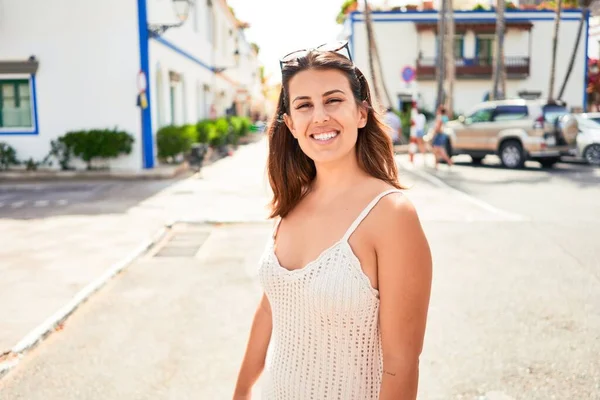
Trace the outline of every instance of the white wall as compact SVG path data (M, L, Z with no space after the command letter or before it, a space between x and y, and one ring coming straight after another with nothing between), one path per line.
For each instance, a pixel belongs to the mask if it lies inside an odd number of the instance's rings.
M107 0L100 2L69 0L40 1L36 0L2 0L0 22L0 60L26 60L30 55L35 55L40 64L36 77L37 83L37 104L39 119L39 135L0 136L0 140L8 143L16 149L21 159L33 158L40 161L48 152L50 141L71 130L97 128L112 128L116 126L135 135L136 139L131 156L119 158L110 164L115 168L141 169L142 159L140 131L141 121L139 109L136 105L137 75L140 67L138 38L137 5L135 1Z
M434 81L418 81L407 86L402 80L400 73L405 64L415 66L418 52L422 51L423 57L435 57L435 36L432 31L417 33L414 21L436 19L436 13L392 13L380 14L374 13L374 31L378 46L384 72L384 79L396 106L396 94L413 93L432 108L435 101L436 85ZM551 43L554 14L543 12L513 13L514 18L530 19L534 25L531 30L531 53L529 53L529 33L509 29L506 36L505 56L529 56L531 60L529 77L525 79L508 79L507 84L507 96L512 97L522 90L541 91L544 97L548 95L551 53ZM576 35L580 13L565 12L562 17L574 20L561 20L555 81L555 95L557 95L566 71ZM480 80L467 80L458 78L455 84L455 103L457 111L464 111L483 100L485 93L492 89L490 79ZM563 98L570 106L582 106L585 87L584 78L585 37L582 37L571 76ZM353 40L356 63L367 76L370 83L365 25L363 21L354 21ZM496 16L492 13L458 13L455 18L465 20L486 18L491 21ZM465 38L465 58L474 57L475 37L468 33ZM535 18L550 18L546 21L539 21ZM512 18L509 11L508 18Z
M588 47L588 57L596 59L600 59L600 17L591 17L590 20L589 38Z

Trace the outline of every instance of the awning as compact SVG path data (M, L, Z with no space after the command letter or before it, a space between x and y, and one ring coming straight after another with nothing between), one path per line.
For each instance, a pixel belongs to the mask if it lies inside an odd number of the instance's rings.
M23 61L4 61L0 60L0 74L28 74L32 75L36 73L38 69L39 63L35 58L31 58L31 59Z

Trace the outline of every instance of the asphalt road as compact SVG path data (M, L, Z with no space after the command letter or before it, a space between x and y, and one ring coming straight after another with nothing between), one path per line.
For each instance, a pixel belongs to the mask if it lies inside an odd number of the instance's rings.
M533 163L523 170L511 171L499 168L493 158L476 168L457 157L457 165L450 170L443 164L437 172L429 168L402 168L401 178L411 187L407 192L417 207L432 248L434 260L434 280L426 340L421 363L420 400L466 399L471 400L600 400L600 248L597 244L597 227L600 220L600 170L579 164L560 164L554 169L542 169ZM146 257L140 260L77 311L63 328L30 353L18 367L0 380L0 399L214 399L228 399L244 348L253 309L261 289L257 286L255 266L270 228L262 225L246 224L215 227L193 258ZM399 156L400 166L406 165L406 156Z
M90 180L23 182L15 183L7 181L0 182L0 218L29 219L63 215L121 213L173 184L173 179L160 180Z

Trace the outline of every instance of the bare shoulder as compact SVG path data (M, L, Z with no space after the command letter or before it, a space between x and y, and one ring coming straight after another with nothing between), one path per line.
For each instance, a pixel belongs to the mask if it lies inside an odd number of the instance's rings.
M373 220L379 228L375 232L383 235L382 231L390 229L395 230L409 231L416 228L420 229L420 223L417 211L414 205L407 196L400 192L391 193L383 197L373 211Z
M417 260L421 264L431 264L431 256L429 244L420 221L416 208L407 196L402 193L391 193L381 199L378 206L374 208L369 232L373 240L373 244L381 265L381 261L388 259L396 260L392 263L383 263L383 265L414 265ZM406 263L399 263L399 261L410 261Z

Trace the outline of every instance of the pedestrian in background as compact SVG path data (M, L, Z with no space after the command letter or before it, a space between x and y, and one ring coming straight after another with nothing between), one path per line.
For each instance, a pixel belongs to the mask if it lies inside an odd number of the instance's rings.
M430 293L432 260L428 243L413 204L402 194L392 149L385 127L373 107L367 80L351 60L346 42L315 49L295 52L281 59L282 83L275 119L269 127L268 176L273 193L271 217L276 219L272 235L260 263L259 276L264 293L254 318L246 351L238 377L234 400L251 399L250 391L264 369L262 399L293 400L315 399L376 400L417 399L419 357L422 350Z
M388 131L394 145L401 143L402 131L402 122L399 116L394 112L393 108L388 107L385 114L384 118L384 122L388 127Z
M444 126L448 121L448 117L446 114L446 110L444 106L440 106L438 109L434 126L434 136L432 142L433 151L435 158L435 169L438 169L439 159L442 158L447 162L449 166L454 165L446 150L448 140L448 136L444 131Z
M425 162L426 148L424 140L425 132L426 117L423 113L418 110L417 102L413 100L411 111L411 142L409 146L409 157L410 161L414 163L414 154L419 150L423 157L423 162Z

